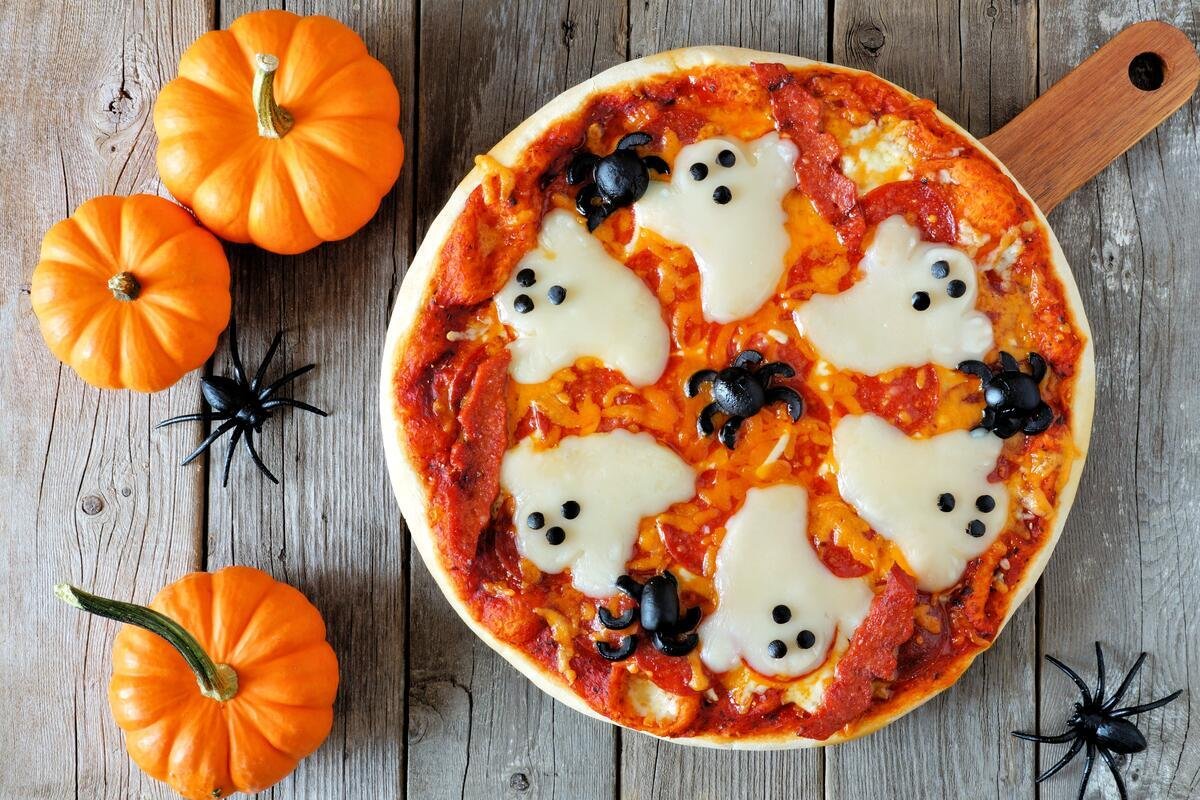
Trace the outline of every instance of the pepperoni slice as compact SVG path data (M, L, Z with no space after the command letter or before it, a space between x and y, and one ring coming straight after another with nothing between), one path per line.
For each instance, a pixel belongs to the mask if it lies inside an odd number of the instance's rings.
M919 180L911 180L890 183L877 187L862 198L861 202L866 222L874 226L888 217L898 214L903 215L909 223L920 229L924 240L952 244L957 241L957 226L949 200L938 186Z

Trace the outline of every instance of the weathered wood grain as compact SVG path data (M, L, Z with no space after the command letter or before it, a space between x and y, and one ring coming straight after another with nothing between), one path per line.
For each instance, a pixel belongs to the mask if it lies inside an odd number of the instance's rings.
M169 391L152 396L94 390L54 359L43 343L28 299L29 283L43 232L95 194L160 191L153 165L154 136L148 121L156 89L177 61L181 46L203 31L212 13L208 3L113 2L4 4L0 9L0 69L7 78L0 131L5 167L0 181L2 298L0 302L0 398L4 435L0 464L5 510L0 520L5 559L0 588L9 606L0 617L0 700L4 722L0 727L0 794L6 797L168 798L173 793L140 772L125 754L122 734L109 715L107 700L111 645L118 625L90 618L52 599L53 583L68 580L110 596L146 602L161 586L198 566L203 494L200 471L182 472L175 465L189 438L180 432L150 430L158 419L188 410L198 391L194 375Z
M414 557L410 613L410 699L408 793L409 798L552 798L590 800L614 796L616 730L556 704L478 640L464 626L446 602L419 558ZM421 3L421 57L417 135L417 231L421 236L460 178L472 167L474 155L482 153L554 95L625 58L625 6L623 2L516 2L512 0L486 4L436 0Z
M227 489L221 489L218 467L226 445L217 446L209 479L208 568L235 563L259 567L303 590L325 617L330 642L339 658L341 679L330 739L269 795L273 797L377 798L399 796L403 790L406 570L405 538L383 463L376 396L379 359L394 288L410 255L412 164L407 165L397 186L365 228L345 241L326 244L300 256L282 258L248 247L230 247L234 278L234 305L243 357L257 364L277 329L285 333L274 374L316 361L317 369L295 382L295 395L331 412L327 419L300 412L280 414L265 427L259 450L282 484L272 486L240 453ZM370 52L392 71L403 99L401 128L407 143L412 141L415 20L410 0L364 3L328 1L286 4L300 14L322 13L345 22L362 36ZM264 4L222 0L219 26ZM225 342L215 362L218 373L230 370Z
M1032 793L1033 756L1030 749L1008 735L1035 706L1035 610L1032 598L1018 612L992 648L981 656L957 685L879 733L827 751L827 798L871 798L879 796L879 777L885 774L888 797L922 800L930 796L931 779L941 797L1006 798ZM936 100L943 111L980 136L1000 126L1035 97L1037 39L1035 33L1036 7L1030 3L999 2L902 4L837 0L834 21L834 61L872 70L921 96Z
M1128 702L1146 702L1176 689L1200 686L1200 657L1194 625L1200 598L1200 507L1197 497L1200 456L1196 423L1198 408L1190 376L1194 373L1200 325L1195 309L1200 298L1200 246L1194 233L1200 216L1200 140L1197 136L1200 104L1194 96L1191 103L1058 208L1051 218L1080 285L1095 340L1098 381L1092 455L1064 538L1046 573L1042 597L1041 651L1059 656L1087 677L1094 675L1092 640L1103 640L1112 672L1128 667L1142 649L1152 653ZM1040 28L1042 90L1128 24L1139 19L1159 18L1180 26L1196 41L1199 31L1195 5L1186 1L1133 7L1108 3L1098 12L1080 2L1043 7ZM1130 761L1124 774L1132 797L1183 799L1200 795L1200 708L1189 693L1170 706L1139 718L1150 749ZM1041 670L1041 725L1056 733L1078 695L1066 679L1048 665ZM1072 797L1081 767L1077 763L1046 784L1042 797ZM1118 796L1106 769L1099 768L1089 796L1114 798ZM1042 765L1052 763L1060 748L1043 748Z

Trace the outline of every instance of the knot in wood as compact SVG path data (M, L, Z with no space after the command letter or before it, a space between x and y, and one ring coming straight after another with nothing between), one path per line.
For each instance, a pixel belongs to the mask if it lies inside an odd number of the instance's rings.
M882 29L872 23L866 23L857 30L856 37L859 45L865 50L872 55L876 55L883 47L886 42L886 36Z
M81 508L84 514L91 516L98 514L104 509L104 504L103 499L95 495L89 495L82 498L81 504Z

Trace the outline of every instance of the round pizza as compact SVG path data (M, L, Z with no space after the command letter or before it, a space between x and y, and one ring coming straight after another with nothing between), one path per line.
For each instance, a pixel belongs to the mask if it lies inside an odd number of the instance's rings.
M948 686L991 644L1039 576L1063 527L1086 454L1094 394L1093 353L1078 291L1045 216L999 162L936 107L869 73L771 53L704 47L658 54L614 68L554 99L477 161L432 225L402 286L388 333L381 385L384 438L392 481L414 542L450 603L479 636L552 696L586 713L638 730L688 743L747 748L812 746L846 740L879 728Z

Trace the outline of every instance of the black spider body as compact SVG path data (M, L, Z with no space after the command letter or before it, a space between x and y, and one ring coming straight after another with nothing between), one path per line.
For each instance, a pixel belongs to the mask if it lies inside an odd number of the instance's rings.
M653 140L649 133L641 132L629 133L621 139L612 153L602 156L587 152L578 153L565 172L568 185L584 184L576 196L576 209L586 218L589 231L593 231L610 214L618 208L630 206L643 196L649 184L651 170L663 174L669 174L669 167L661 157L654 155L640 156L635 148L648 144Z
M156 428L182 422L212 419L221 422L180 464L186 465L195 459L223 435L232 431L232 436L224 463L222 486L227 486L232 458L239 440L244 442L255 465L274 483L280 483L262 461L253 443L253 436L260 433L264 424L277 408L290 407L325 416L327 412L293 398L280 398L273 396L280 388L313 369L316 364L310 364L288 373L266 386L262 386L266 371L282 339L282 331L277 333L252 380L247 381L237 345L236 325L232 320L229 327L230 351L234 369L234 377L206 376L201 379L202 397L211 411L177 416L161 421Z
M604 605L598 608L598 618L604 627L611 630L625 630L637 622L643 634L648 634L654 646L668 656L683 656L691 652L698 643L698 636L693 631L700 621L701 612L699 607L693 607L681 616L677 579L669 571L652 577L642 584L626 574L617 580L617 588L635 600L636 605L616 617ZM616 646L604 641L596 641L596 647L601 656L611 661L620 661L632 655L638 644L638 634L634 633L623 637Z
M984 394L985 406L980 426L1005 440L1020 431L1028 435L1034 435L1045 431L1053 421L1053 410L1041 399L1039 385L1045 376L1047 368L1046 362L1039 354L1032 352L1028 355L1029 373L1023 372L1015 358L1007 352L1000 352L1000 365L994 368L980 361L972 360L960 362L958 370L980 378Z
M781 402L786 404L792 420L797 422L804 410L803 400L797 392L789 387L771 385L775 377L792 378L796 373L790 365L780 362L764 362L761 353L748 349L737 355L730 366L719 371L708 369L695 372L685 383L684 392L687 397L695 397L703 385L710 384L713 401L700 412L697 421L697 429L702 436L710 436L715 430L714 418L719 412L727 417L718 434L719 440L728 448L735 448L739 429L745 419L755 415L767 405Z
M1114 755L1125 755L1144 751L1149 743L1129 717L1163 706L1180 696L1181 690L1149 703L1121 708L1116 708L1148 655L1143 651L1110 699L1105 699L1105 663L1100 643L1096 642L1097 684L1094 694L1079 675L1053 656L1046 655L1047 659L1070 678L1080 690L1081 702L1076 702L1074 712L1067 721L1067 730L1062 734L1047 736L1014 731L1013 735L1019 738L1040 743L1071 743L1066 753L1036 778L1038 784L1058 772L1086 747L1085 765L1079 788L1079 798L1083 798L1098 752L1110 770L1122 799L1127 799L1127 792Z

